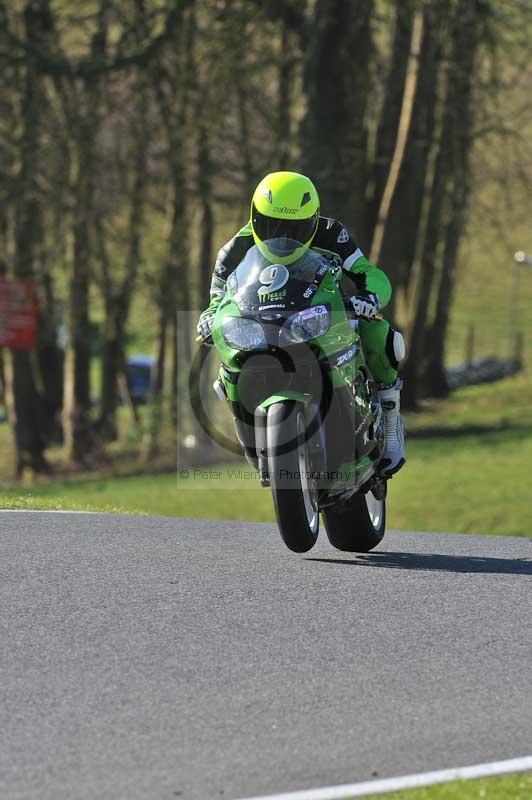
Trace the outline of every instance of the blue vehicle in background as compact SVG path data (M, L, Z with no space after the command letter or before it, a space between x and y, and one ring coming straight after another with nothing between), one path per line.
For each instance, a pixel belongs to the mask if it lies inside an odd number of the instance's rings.
M126 367L126 377L129 391L132 401L136 404L145 404L149 401L153 386L152 373L155 361L154 357L143 355L133 355L127 358Z

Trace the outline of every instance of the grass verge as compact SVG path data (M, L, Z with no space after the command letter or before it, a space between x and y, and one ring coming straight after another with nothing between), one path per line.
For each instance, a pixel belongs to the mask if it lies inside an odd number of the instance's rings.
M416 789L374 796L372 800L525 800L529 800L532 796L532 774L526 774L505 776L469 781L462 781L454 782Z
M464 389L447 401L426 406L424 412L406 420L412 434L408 443L407 466L389 483L388 528L532 536L532 511L529 501L529 474L532 463L532 385L523 377L494 385ZM72 479L24 486L12 486L0 491L0 504L3 508L88 510L258 521L270 521L274 519L270 492L259 487L255 476L246 465L234 465L203 470L190 469L188 477L169 475L113 476Z

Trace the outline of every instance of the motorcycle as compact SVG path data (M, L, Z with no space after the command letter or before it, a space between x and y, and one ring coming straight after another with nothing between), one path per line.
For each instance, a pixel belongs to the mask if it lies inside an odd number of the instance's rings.
M304 248L299 242L277 238L252 247L227 281L226 290L212 323L212 339L222 363L214 389L230 406L238 442L248 461L257 472L262 486L271 488L277 522L283 541L294 552L307 552L317 541L321 513L330 544L341 551L368 552L384 537L386 514L386 480L379 472L378 464L384 449L383 417L374 380L366 363L352 306L339 285L344 272L333 254Z

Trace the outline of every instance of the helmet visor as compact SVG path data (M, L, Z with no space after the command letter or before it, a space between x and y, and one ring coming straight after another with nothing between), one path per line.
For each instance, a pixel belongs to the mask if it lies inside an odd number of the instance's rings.
M267 216L259 212L253 203L251 221L254 232L260 241L286 238L304 244L310 241L314 235L319 217L319 210L310 217L300 220L292 220L280 219Z

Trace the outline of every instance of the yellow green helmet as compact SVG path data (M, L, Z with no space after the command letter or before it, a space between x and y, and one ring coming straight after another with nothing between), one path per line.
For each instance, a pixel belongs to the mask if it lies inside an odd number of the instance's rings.
M311 244L318 227L320 206L318 193L313 183L308 177L295 172L281 171L266 175L258 185L253 195L251 205L251 226L254 240L260 249L263 243L273 239L297 242L301 246L285 253L284 264L297 259ZM280 260L280 252L275 252L276 260Z

